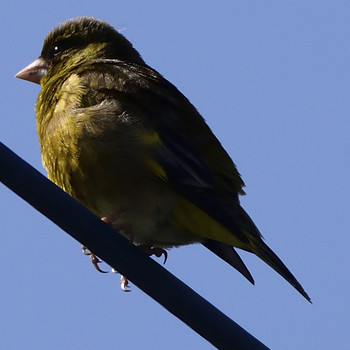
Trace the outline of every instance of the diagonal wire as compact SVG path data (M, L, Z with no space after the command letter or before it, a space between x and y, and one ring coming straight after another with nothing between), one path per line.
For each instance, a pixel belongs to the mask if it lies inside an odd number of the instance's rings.
M0 181L6 186L65 231L126 277L170 312L181 320L218 349L253 350L268 349L268 348L190 288L126 240L84 207L41 174L0 142Z

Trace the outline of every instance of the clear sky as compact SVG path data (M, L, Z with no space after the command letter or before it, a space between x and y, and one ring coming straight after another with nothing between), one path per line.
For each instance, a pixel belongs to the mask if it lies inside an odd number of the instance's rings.
M350 2L346 1L119 1L33 1L3 0L0 14L1 38L1 86L2 106L0 140L43 173L35 128L34 105L39 86L13 78L16 72L39 56L44 37L51 28L70 17L89 15L105 20L121 31L140 52L145 60L179 88L199 110L236 163L247 185L242 204L257 224L269 245L295 274L313 300L313 305L309 304L283 279L256 257L246 253L241 254L255 279L256 285L252 285L233 269L201 246L179 248L170 252L166 267L244 328L272 349L347 349L349 344L350 312L349 210L350 206L349 178L350 124ZM122 293L117 276L98 274L91 265L88 258L80 253L80 245L2 185L0 189L0 240L2 267L0 271L0 349L85 349L212 349L209 344L134 286L132 293Z

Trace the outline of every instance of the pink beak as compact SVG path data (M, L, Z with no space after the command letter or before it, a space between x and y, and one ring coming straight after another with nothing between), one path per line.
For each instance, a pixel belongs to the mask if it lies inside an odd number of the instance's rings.
M48 68L48 64L47 63L43 58L40 57L34 61L30 64L18 72L15 76L17 78L29 81L35 83L40 84L40 82L43 77L47 72Z

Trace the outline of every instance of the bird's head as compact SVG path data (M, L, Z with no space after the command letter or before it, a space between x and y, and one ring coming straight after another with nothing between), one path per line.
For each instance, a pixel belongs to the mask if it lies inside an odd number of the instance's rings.
M42 77L62 77L80 65L91 63L95 60L100 59L116 59L127 62L139 64L144 64L144 62L139 54L128 40L111 26L105 22L89 17L80 17L68 20L51 31L45 38L41 54L36 60L17 73L15 77L39 84L46 80Z

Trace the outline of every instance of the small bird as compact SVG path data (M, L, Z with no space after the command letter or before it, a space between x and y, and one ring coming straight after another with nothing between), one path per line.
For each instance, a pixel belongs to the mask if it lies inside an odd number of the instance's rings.
M243 195L244 183L233 162L196 109L180 91L155 70L148 66L127 39L106 22L89 17L80 17L68 20L51 31L45 39L40 57L16 74L18 78L42 85L36 104L36 120L43 164L51 180L127 238L151 255L166 255L165 249L199 242L235 268L253 284L253 278L234 248L238 248L255 254L275 270L309 301L309 297L294 276L277 256L264 242L261 234L244 209L240 206L239 195ZM91 254L96 268L99 260L83 246L84 253ZM127 282L125 277L122 286L126 290Z

